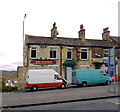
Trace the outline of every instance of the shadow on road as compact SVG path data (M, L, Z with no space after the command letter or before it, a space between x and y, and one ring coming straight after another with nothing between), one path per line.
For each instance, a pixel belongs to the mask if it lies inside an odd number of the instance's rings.
M67 89L72 88L82 88L93 87L106 86L108 85L100 84L95 84L93 85L87 85L87 87L83 87L82 85L76 86L78 85L68 85ZM60 90L60 88L52 87L48 88L40 88L36 91L26 90L23 92L34 92L43 91L56 90ZM62 88L61 90L63 90Z

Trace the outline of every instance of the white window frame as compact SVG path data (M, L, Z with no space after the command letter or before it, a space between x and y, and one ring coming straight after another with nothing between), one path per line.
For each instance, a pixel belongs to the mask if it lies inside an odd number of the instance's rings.
M57 47L56 46L52 46L48 48L50 48L49 50L49 54L50 54L51 49L55 49L53 50L56 51L56 58L51 58L50 56L50 59L57 59Z
M71 58L68 58L67 56L67 60L72 60L72 51L73 47L67 47L67 53L69 48L71 51Z
M105 54L108 55L108 53L105 53L105 51L109 52L109 49L106 48L105 50L104 48L104 58L109 58L107 57L109 56L105 57Z
M30 58L35 59L37 58L37 47L36 46L32 46L30 50ZM33 49L33 47L36 51L36 57L31 57L31 53L33 52L31 52Z
M87 50L87 59L83 59L82 58L83 57L81 56L81 60L82 60L84 61L85 60L85 61L88 60L88 52L88 48L81 48L81 54L82 55L82 49L83 50ZM85 51L83 51L83 52L84 52Z

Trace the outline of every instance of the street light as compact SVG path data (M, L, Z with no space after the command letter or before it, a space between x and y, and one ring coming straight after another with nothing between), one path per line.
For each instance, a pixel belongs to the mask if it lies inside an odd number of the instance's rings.
M24 22L26 17L26 13L24 16L23 23L23 91L24 89Z

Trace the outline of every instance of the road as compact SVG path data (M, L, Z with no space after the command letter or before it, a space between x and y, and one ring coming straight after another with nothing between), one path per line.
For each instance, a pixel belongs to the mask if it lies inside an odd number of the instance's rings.
M117 102L120 101L120 99L118 100L118 98L109 98L111 99L107 99L93 100L89 101L75 102L65 103L59 104L45 105L37 106L33 106L21 108L7 109L10 110L118 110L118 104L120 107L120 102Z
M110 89L110 93L108 90L108 86L96 86L84 87L86 88L82 87L72 87L65 89L40 89L39 91L33 92L28 91L22 92L16 92L12 93L2 94L2 103L3 107L8 106L16 106L16 108L19 104L20 105L24 106L34 104L40 104L40 105L44 103L47 104L45 103L58 102L67 101L80 100L85 99L96 98L110 96L117 96L118 94L118 86L116 83L116 93L113 92L114 88L113 90L113 85L111 85Z

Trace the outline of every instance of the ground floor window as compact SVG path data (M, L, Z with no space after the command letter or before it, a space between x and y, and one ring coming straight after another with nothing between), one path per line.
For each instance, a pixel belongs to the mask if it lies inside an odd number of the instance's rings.
M30 69L37 69L37 66L30 66Z
M84 70L85 70L89 69L89 65L81 65L81 69Z
M56 71L57 72L58 72L57 68L58 70L58 66L49 66L49 69L52 69Z
M101 69L101 64L95 64L95 69Z

